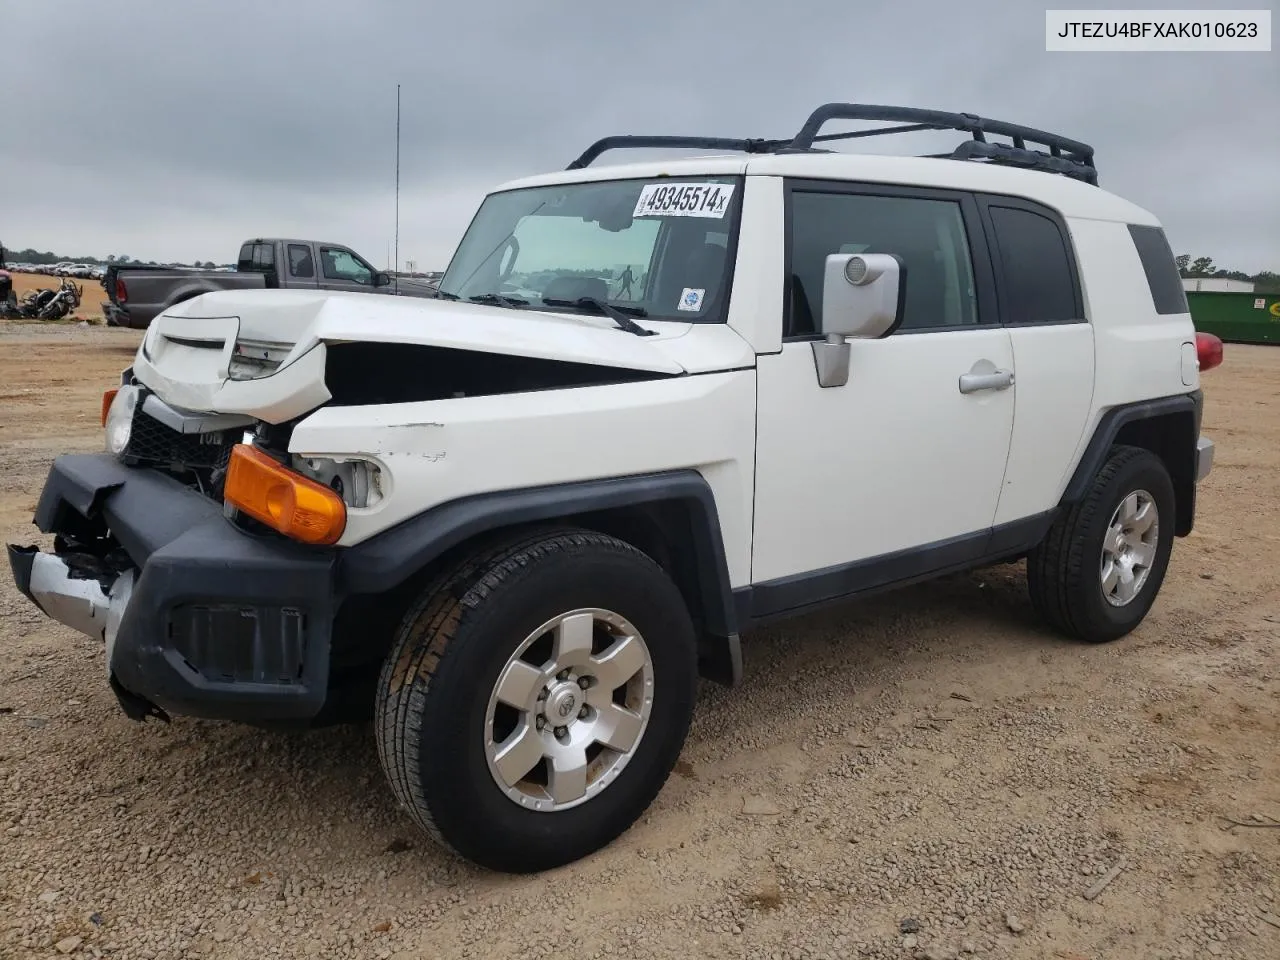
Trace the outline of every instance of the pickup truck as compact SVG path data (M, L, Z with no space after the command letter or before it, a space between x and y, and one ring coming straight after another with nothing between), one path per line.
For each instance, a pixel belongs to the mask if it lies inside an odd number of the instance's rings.
M344 244L282 238L255 238L243 242L234 272L125 264L110 265L101 281L109 300L102 305L107 325L146 329L154 318L176 304L216 290L232 290L285 288L364 292L429 297L436 295L434 285L421 281L395 277L374 269L365 259Z

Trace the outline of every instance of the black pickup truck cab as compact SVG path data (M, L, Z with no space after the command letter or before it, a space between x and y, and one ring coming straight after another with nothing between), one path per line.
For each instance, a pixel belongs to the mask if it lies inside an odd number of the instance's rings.
M156 316L177 303L217 290L275 288L316 289L430 297L435 295L435 287L426 282L396 277L377 270L364 258L344 244L283 238L254 238L242 243L235 270L206 270L121 264L110 265L101 281L109 299L103 307L107 325L145 329Z

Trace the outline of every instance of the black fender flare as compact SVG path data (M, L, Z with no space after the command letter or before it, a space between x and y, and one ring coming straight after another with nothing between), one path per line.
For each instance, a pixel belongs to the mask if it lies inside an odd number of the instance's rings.
M677 504L685 509L698 594L702 610L704 676L732 686L742 677L736 612L716 502L706 479L695 469L682 470L482 493L453 500L429 509L369 539L340 550L335 585L341 595L382 593L398 586L455 547L475 537L511 527L549 521L572 521L574 517L641 505Z
M1186 393L1116 406L1106 411L1100 419L1060 499L1063 506L1073 504L1083 498L1093 478L1102 467L1110 451L1126 428L1147 421L1172 415L1187 418L1190 424L1190 434L1183 450L1181 445L1173 452L1166 452L1166 459L1171 455L1175 458L1169 466L1179 504L1176 531L1180 537L1190 533L1194 517L1196 488L1195 477L1195 447L1200 428L1203 408L1203 393L1199 389Z

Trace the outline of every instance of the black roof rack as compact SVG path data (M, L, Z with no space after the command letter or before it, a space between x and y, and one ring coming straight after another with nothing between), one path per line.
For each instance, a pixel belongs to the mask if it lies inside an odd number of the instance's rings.
M789 140L741 139L682 136L610 136L595 142L566 168L570 170L585 168L606 151L614 149L676 148L728 150L753 154L830 152L814 146L818 143L929 130L957 130L971 135L949 153L925 155L930 157L987 162L1059 174L1094 185L1098 182L1093 148L1083 142L1028 127L969 114L896 106L830 103L815 109L798 133ZM824 125L835 120L893 121L900 125L830 134L819 133ZM990 142L987 135L1007 137L1012 143Z
M586 168L605 151L623 148L643 149L652 148L706 149L753 153L774 153L792 142L788 139L774 140L679 136L618 135L603 138L594 143L565 169L572 170Z

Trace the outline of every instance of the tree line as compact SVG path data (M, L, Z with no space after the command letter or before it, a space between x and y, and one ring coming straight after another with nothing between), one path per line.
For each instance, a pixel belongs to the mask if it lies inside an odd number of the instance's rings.
M1228 279L1251 282L1255 285L1255 291L1262 293L1280 293L1280 275L1272 271L1264 271L1254 274L1249 274L1236 270L1230 270L1215 266L1212 257L1202 256L1193 258L1190 254L1180 254L1175 259L1181 277L1188 279L1211 278Z

